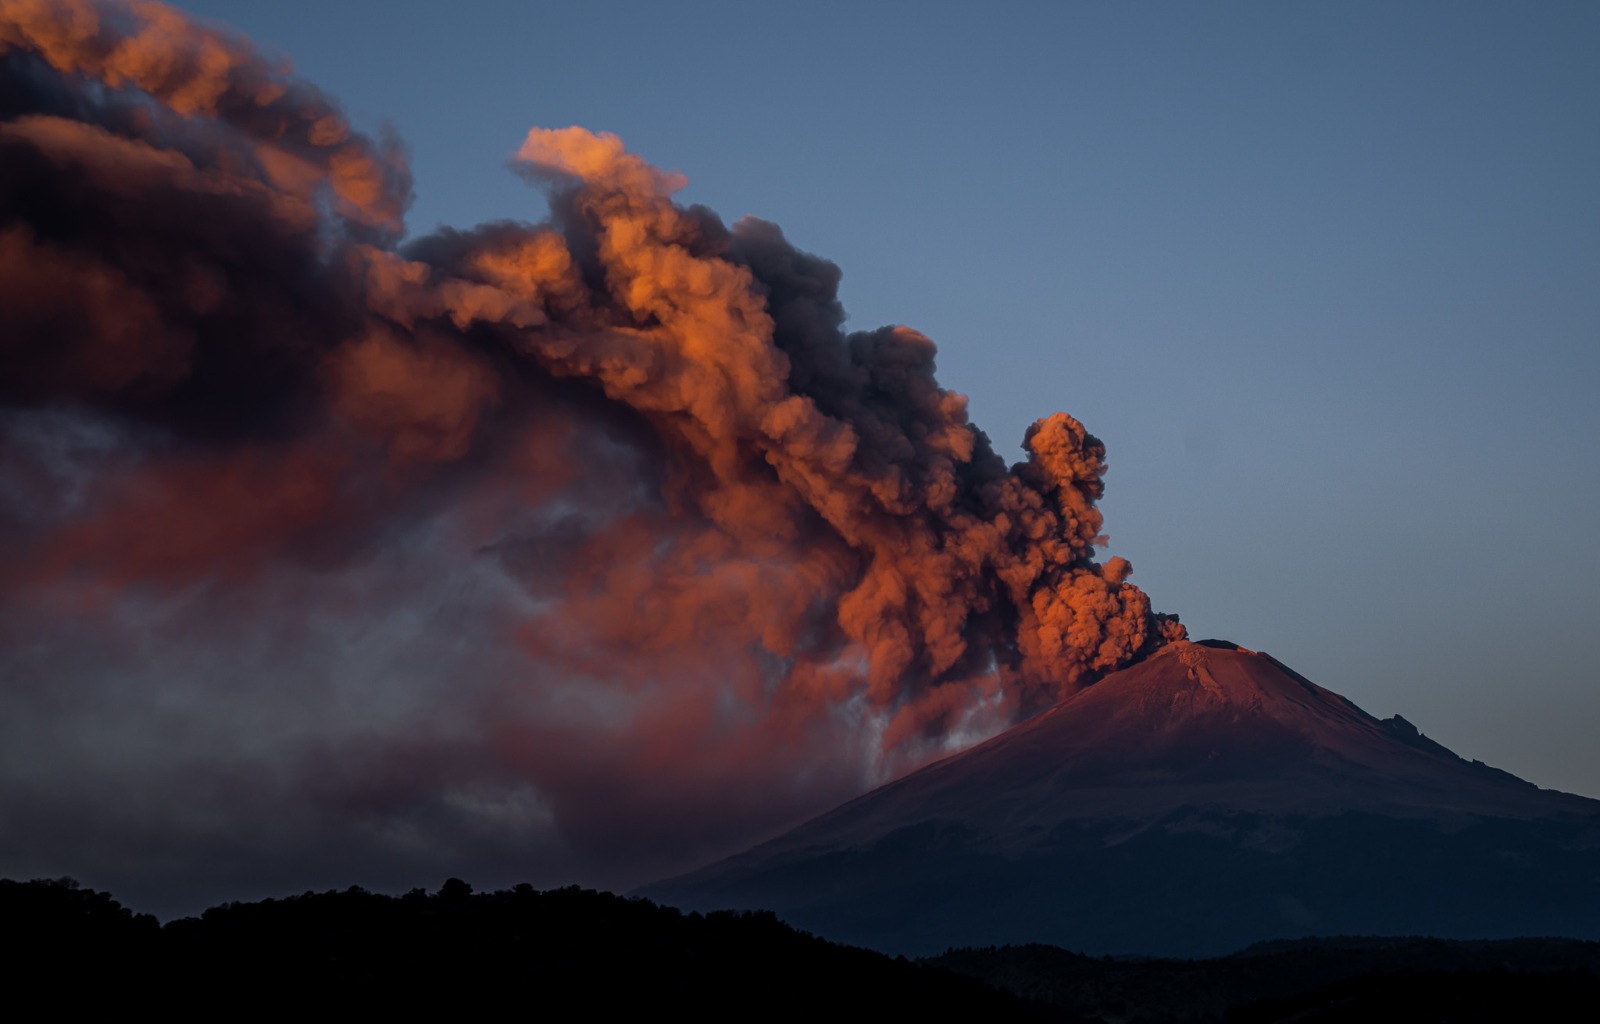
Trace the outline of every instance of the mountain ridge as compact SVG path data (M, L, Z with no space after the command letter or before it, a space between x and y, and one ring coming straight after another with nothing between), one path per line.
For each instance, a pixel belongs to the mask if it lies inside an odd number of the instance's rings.
M766 906L813 930L881 948L917 952L945 945L1041 941L1113 952L1209 954L1264 940L1345 931L1437 933L1466 938L1516 934L1549 920L1551 934L1600 935L1600 801L1539 788L1506 772L1458 756L1399 717L1380 720L1267 655L1221 641L1175 643L987 741L878 788L744 853L639 891L654 899L690 906ZM1181 877L1199 891L1173 891L1195 940L1167 933L1176 922L1149 898ZM1583 914L1568 913L1554 882L1574 885ZM1101 927L1133 906L1146 918ZM1474 887L1476 896L1454 900L1448 883ZM1074 876L1098 879L1080 894Z

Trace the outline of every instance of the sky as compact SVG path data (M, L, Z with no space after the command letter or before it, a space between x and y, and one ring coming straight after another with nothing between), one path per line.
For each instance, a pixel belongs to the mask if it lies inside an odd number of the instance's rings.
M490 221L545 219L547 193L509 166L533 126L615 133L643 161L687 177L677 201L778 223L792 246L836 263L850 331L903 323L936 343L939 384L969 397L969 415L1009 463L1034 420L1065 410L1105 443L1104 557L1123 556L1156 611L1176 613L1192 633L1265 651L1381 718L1399 713L1448 747L1546 786L1600 797L1597 674L1590 652L1600 554L1593 526L1600 491L1600 122L1599 9L1585 3L1040 4L544 4L284 3L190 2L180 9L233 27L333 98L362 133L394 132L408 150L415 197L404 217L407 240ZM123 600L111 640L11 641L11 678L84 680L82 703L30 703L36 746L15 746L6 767L14 823L61 819L58 844L6 850L14 872L81 873L182 905L181 847L131 826L88 828L102 773L164 763L130 793L200 784L225 804L231 771L259 780L289 737L329 762L328 802L301 822L287 798L256 815L197 823L165 808L148 830L212 837L217 863L250 849L251 867L217 869L213 887L322 884L370 849L427 848L393 872L394 886L455 862L544 883L631 884L656 843L682 863L754 839L862 783L799 757L804 785L774 797L775 776L755 772L745 794L705 783L741 824L699 839L661 836L711 810L621 827L598 810L580 826L549 794L548 766L526 769L535 785L490 785L459 749L393 747L390 724L459 716L462 684L437 682L470 663L477 680L497 679L507 656L479 634L503 583L465 570L439 578L445 542L423 530L340 574L354 601L410 593L350 626L316 620L211 631L196 645L185 615L250 623L261 587ZM345 862L325 855L334 806L378 807L370 788L424 788L427 763L463 782L370 828ZM341 783L340 753L354 747L413 767ZM732 747L682 776L738 770ZM274 578L274 607L297 599L305 578ZM132 843L141 867L114 868L103 848ZM529 860L552 823L573 842ZM945 750L982 731L977 718L944 733ZM597 717L629 710L562 690ZM165 710L135 738L117 725L151 715L151 699ZM594 754L571 769L596 779L612 769ZM687 781L658 802L678 809L695 789ZM31 791L22 780L48 755L53 766ZM177 748L211 750L203 761L164 759ZM483 739L477 719L451 735Z

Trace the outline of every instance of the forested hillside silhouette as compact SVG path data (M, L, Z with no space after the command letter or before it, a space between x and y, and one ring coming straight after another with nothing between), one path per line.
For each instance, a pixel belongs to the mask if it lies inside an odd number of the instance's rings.
M841 946L795 930L764 912L686 914L642 900L575 888L539 891L529 886L480 894L457 878L435 890L388 897L358 888L223 905L164 924L122 906L109 895L63 880L0 881L0 917L14 986L68 1001L143 1004L153 999L168 1007L223 1014L262 1006L453 1007L524 1005L528 1012L597 1015L687 1007L698 1019L813 1019L848 1007L854 1012L910 1012L994 1020L1070 1020L969 978L858 948Z
M1346 938L1264 943L1228 956L1202 960L1092 957L1044 945L958 949L917 962L841 945L795 930L769 912L684 913L646 900L575 888L539 891L527 885L484 894L458 879L393 897L352 888L214 907L199 916L162 923L68 879L0 882L0 914L13 990L49 996L63 1006L157 1006L181 1015L298 1008L485 1010L516 1006L562 1018L685 1009L701 1020L813 1020L830 1015L925 1014L931 1019L1247 1024L1413 1019L1446 1022L1573 1019L1572 1008L1600 1006L1600 943L1553 938L1463 942L1421 938Z

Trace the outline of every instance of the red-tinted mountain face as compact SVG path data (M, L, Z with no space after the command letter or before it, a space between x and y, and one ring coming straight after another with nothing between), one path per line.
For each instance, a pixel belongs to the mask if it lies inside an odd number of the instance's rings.
M1450 821L1471 813L1533 818L1560 811L1600 811L1600 802L1538 789L1506 773L1456 756L1399 718L1380 722L1332 691L1317 686L1270 657L1217 641L1174 644L989 741L866 795L800 830L809 837L824 825L859 842L893 827L945 817L982 825L992 836L1021 835L1071 819L1160 815L1190 805L1215 805L1237 810L1328 814L1350 809Z
M1216 953L1258 939L1357 931L1475 936L1529 933L1600 935L1600 801L1539 789L1506 773L1457 756L1398 717L1381 722L1266 655L1218 641L1176 644L1077 693L1052 709L972 749L912 773L742 855L646 890L649 895L690 906L766 906L826 935L914 952L962 943L1053 941L1094 951Z

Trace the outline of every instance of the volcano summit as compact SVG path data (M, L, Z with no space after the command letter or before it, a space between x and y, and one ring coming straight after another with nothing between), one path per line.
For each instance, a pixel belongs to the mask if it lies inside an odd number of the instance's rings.
M761 906L831 938L909 953L928 953L953 945L1040 941L1088 951L1189 955L1221 954L1258 940L1329 934L1423 934L1461 938L1545 934L1600 937L1600 801L1546 790L1443 748L1400 717L1379 720L1268 656L1219 641L1177 642L971 750L925 767L743 854L645 890L652 898L695 907Z

